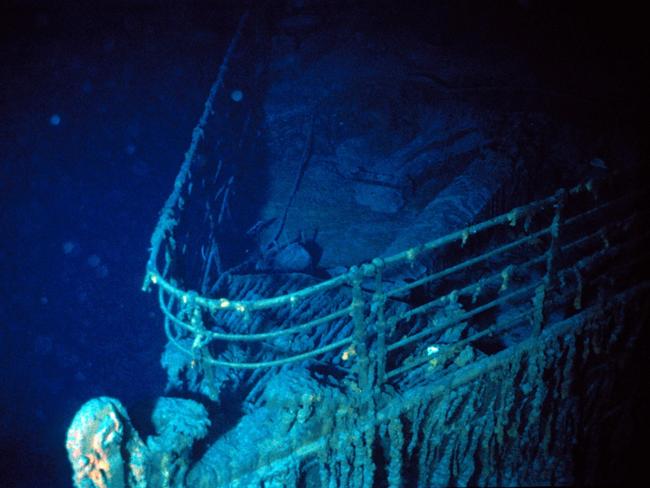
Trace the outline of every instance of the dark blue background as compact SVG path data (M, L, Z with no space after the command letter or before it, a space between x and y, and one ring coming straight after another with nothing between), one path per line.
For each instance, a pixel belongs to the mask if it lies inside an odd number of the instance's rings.
M163 391L165 380L159 361L164 339L154 298L140 291L150 238L159 211L168 194L191 133L234 26L233 16L226 10L192 5L156 6L141 1L131 6L115 3L78 6L18 2L2 11L2 57L0 85L0 242L0 486L71 486L71 472L65 454L65 431L81 403L97 395L117 396L137 412ZM51 116L61 117L58 125L51 124Z
M91 397L108 394L124 401L136 422L150 411L150 402L164 391L165 378L158 362L165 341L154 298L140 291L150 237L158 212L169 192L183 154L240 12L239 4L137 2L86 2L84 6L54 2L10 2L1 10L0 117L0 486L71 486L64 444L66 429L79 406ZM632 12L595 9L587 3L570 11L540 10L532 21L519 15L507 16L516 2L502 2L489 18L511 43L522 42L529 51L539 73L552 86L604 94L599 100L611 100L612 108L598 107L605 116L591 122L606 131L608 124L626 124L636 131L634 107L641 92L640 66L647 54ZM466 33L486 16L478 11L474 17L471 2L464 2L457 19ZM567 118L576 115L567 107Z

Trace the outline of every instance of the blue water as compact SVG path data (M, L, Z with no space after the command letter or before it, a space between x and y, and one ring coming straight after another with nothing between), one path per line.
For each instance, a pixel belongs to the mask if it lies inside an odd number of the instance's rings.
M77 408L89 398L103 394L119 397L136 410L162 392L165 378L159 364L163 338L154 298L140 291L151 231L171 186L193 126L217 67L229 32L221 33L218 26L233 27L227 12L208 12L190 8L114 7L90 8L41 8L17 5L3 13L0 144L0 364L0 486L69 487L71 474L65 451L65 432Z
M116 396L126 405L137 428L147 431L145 421L155 398L163 393L166 378L158 362L165 342L155 298L140 292L151 232L174 177L240 11L237 2L209 8L200 2L155 7L155 2L104 2L83 7L14 1L0 11L0 278L0 487L69 487L71 472L64 447L65 431L81 403L100 395ZM636 87L634 56L617 49L605 50L608 65L600 65L598 51L585 58L580 42L599 31L586 29L570 50L551 35L529 40L538 75L550 84L565 84L578 94L584 82L593 91L616 87L616 101L626 86ZM517 44L521 26L513 25L523 14L500 19L504 43ZM570 31L570 22L560 14L547 15L544 21ZM451 42L455 34L453 26L436 37L439 43ZM471 16L470 6L465 5L451 16L460 26L463 14ZM480 22L475 18L459 32L472 43L472 26ZM592 122L603 127L629 119L624 113L619 120ZM553 109L574 118L571 104ZM597 48L614 34L603 32L605 41L593 42ZM546 49L535 43L546 38ZM576 56L585 64L575 68ZM427 28L424 22L414 32Z

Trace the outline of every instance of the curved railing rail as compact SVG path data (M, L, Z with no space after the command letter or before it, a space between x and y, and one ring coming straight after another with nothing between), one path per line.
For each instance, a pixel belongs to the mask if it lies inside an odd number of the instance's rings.
M588 285L580 274L605 256L614 254L638 240L623 239L610 243L607 236L616 230L632 225L639 216L628 211L636 195L631 193L603 202L596 201L576 213L566 216L566 209L572 199L595 192L594 183L590 181L566 190L560 190L550 197L521 206L503 214L385 258L377 258L368 263L351 267L348 272L334 278L284 294L253 300L237 300L226 297L213 298L176 286L173 279L157 268L154 248L147 269L146 288L157 285L160 306L165 318L165 331L170 342L183 352L215 367L253 369L285 365L311 359L348 348L336 359L355 360L359 384L371 382L380 383L402 377L411 371L424 365L442 365L467 346L488 337L498 336L517 327L528 327L530 334L539 334L545 320L545 309L569 301L579 310L582 290ZM333 337L329 341L304 350L285 353L276 350L271 359L268 353L259 360L228 360L212 355L210 344L217 342L263 345L278 339L324 331L334 321L348 321L351 325L346 334ZM519 226L521 235L463 258L460 262L434 271L408 283L395 285L384 279L385 273L407 267L416 261L454 249L461 250L488 232L511 231ZM345 304L328 313L293 323L267 323L251 328L254 318L270 311L293 308L328 294L346 297ZM416 306L387 307L387 302L449 278L486 263L492 270L489 275L466 280L449 291ZM492 311L505 308L512 309L506 320L500 319L489 325L471 331L452 343L435 342L445 331ZM509 262L507 254L543 241L544 247L516 263ZM589 229L588 220L602 221L602 215L621 207L628 212L605 225ZM577 252L575 260L558 266L558 260L594 243L599 244L592 253ZM560 229L581 229L573 239L562 239ZM444 319L431 317L451 306L457 311ZM418 319L427 323L408 330L401 326ZM551 290L557 288L560 282L563 294L550 298ZM540 215L547 219L545 224L531 230ZM237 331L228 331L226 326L234 321L240 325ZM491 297L479 303L486 290L492 290ZM462 297L471 298L471 304L459 305Z

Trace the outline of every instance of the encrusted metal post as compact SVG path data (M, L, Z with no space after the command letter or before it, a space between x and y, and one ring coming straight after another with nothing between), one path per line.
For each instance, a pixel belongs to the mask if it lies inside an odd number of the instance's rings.
M372 303L372 311L376 320L375 324L377 337L376 338L376 346L374 349L374 359L376 373L375 380L375 386L380 389L384 381L385 374L386 354L385 334L386 329L385 308L386 296L383 290L383 272L384 262L379 258L375 258L372 263L375 269L375 290Z
M550 227L550 233L551 241L548 249L546 253L546 273L542 283L536 288L533 300L533 324L534 334L537 335L541 332L545 319L545 310L550 290L555 286L557 278L556 273L558 259L560 251L560 230L567 193L563 188L556 193L556 202L554 206L555 212Z
M366 328L364 312L365 303L361 286L366 269L360 269L354 265L351 270L352 302L352 316L354 328L353 337L353 344L356 357L356 372L359 389L363 392L367 392L369 387L369 362L366 341Z
M555 210L554 216L550 228L550 232L551 240L549 248L547 252L546 269L546 274L545 279L547 286L554 286L556 278L555 271L557 267L557 262L560 249L560 229L562 221L563 211L566 200L566 190L562 189L556 193L557 201L554 206Z

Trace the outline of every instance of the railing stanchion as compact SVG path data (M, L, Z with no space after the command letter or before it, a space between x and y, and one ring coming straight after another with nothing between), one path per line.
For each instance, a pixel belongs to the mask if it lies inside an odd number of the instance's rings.
M546 277L547 285L551 287L555 285L557 263L560 251L560 233L563 217L563 212L566 200L566 190L562 189L557 192L557 201L554 206L555 210L554 216L550 228L550 232L551 240L547 255Z
M541 333L545 320L545 306L548 300L550 290L555 286L557 278L556 274L557 264L561 247L560 242L560 231L562 222L563 212L566 201L567 193L565 189L560 189L556 194L556 202L554 205L555 212L550 227L550 244L546 254L546 273L540 286L536 288L535 294L533 298L533 331L535 335Z
M355 266L351 268L352 304L352 309L351 313L353 321L354 332L353 333L353 345L356 357L356 373L359 389L363 392L367 392L369 385L369 379L368 370L369 362L366 341L366 329L364 309L365 305L363 294L361 287L363 279L363 271Z
M373 303L374 315L376 318L376 347L374 348L375 376L375 386L380 390L385 379L386 351L386 345L385 341L386 327L385 310L386 296L383 290L383 269L384 265L383 260L377 258L372 261L375 268L375 290L373 298Z

